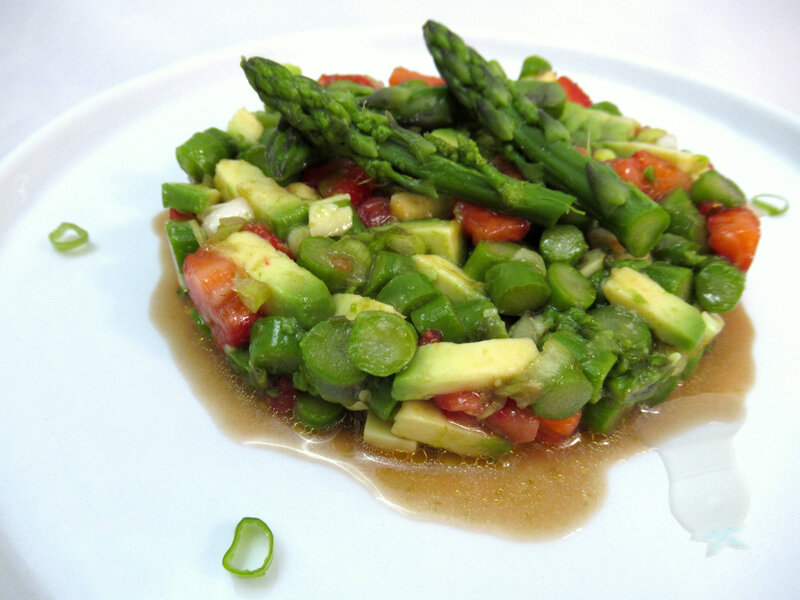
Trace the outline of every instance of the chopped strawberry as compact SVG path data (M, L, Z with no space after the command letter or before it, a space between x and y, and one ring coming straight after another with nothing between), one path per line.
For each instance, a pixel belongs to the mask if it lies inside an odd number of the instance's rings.
M476 417L482 415L487 409L491 403L491 398L485 393L474 391L467 391L442 394L433 397L433 402L441 409L450 412L463 412Z
M524 219L501 214L495 211L464 201L459 201L455 203L454 212L456 220L460 222L465 232L469 234L475 244L480 241L505 241L518 242L526 236L531 226L530 222Z
M295 259L287 244L278 237L273 234L264 224L253 222L251 222L246 224L243 228L244 231L248 231L258 235L267 241L277 250L284 253L290 258Z
M225 346L242 346L249 342L250 329L259 316L246 308L234 289L234 279L238 273L236 265L216 250L201 249L187 256L184 262L183 268L189 296L201 316L210 329L215 343L221 348Z
M308 167L303 174L303 182L312 187L316 188L322 197L328 197L336 194L345 193L349 194L351 203L356 206L373 195L376 185L375 180L353 161L345 158L338 158Z
M564 90L567 96L567 100L581 105L585 107L591 107L592 103L588 95L581 89L579 85L566 76L560 76L557 80L558 82Z
M760 223L758 217L747 207L742 206L722 209L709 215L707 219L707 224L709 235L709 244L716 253L726 258L741 270L746 271L750 266L754 257L760 238Z
M359 85L363 85L377 90L383 87L382 83L367 75L353 74L328 74L319 77L318 82L321 85L326 87L332 83L338 81L350 81Z
M443 335L441 331L434 329L428 329L421 335L418 342L418 346L423 346L432 343L437 343L443 341Z
M503 407L499 410L487 417L484 421L489 427L515 443L527 443L535 440L539 429L539 418L531 411L526 408L520 408L513 399L508 399Z
M366 227L373 227L393 222L397 219L392 215L389 198L378 196L373 196L356 205L355 210L361 220Z
M392 86L411 80L419 80L424 82L430 86L444 85L447 83L441 77L425 75L416 71L410 70L402 66L398 66L393 71L389 79L389 85Z

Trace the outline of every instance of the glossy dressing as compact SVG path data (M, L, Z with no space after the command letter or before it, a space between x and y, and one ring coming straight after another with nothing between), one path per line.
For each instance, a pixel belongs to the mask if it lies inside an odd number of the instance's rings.
M260 397L240 384L212 343L202 339L189 314L189 303L177 293L174 271L163 234L163 214L153 222L162 241L161 256L164 273L151 299L151 317L168 341L178 367L190 383L195 394L226 434L245 444L298 453L307 457L335 464L359 480L393 508L416 518L435 520L496 535L520 539L544 539L568 534L584 524L600 507L606 491L606 474L609 467L692 427L715 421L734 422L744 417L744 397L752 383L754 367L751 353L753 330L750 321L741 307L725 315L726 324L713 349L704 357L695 375L675 392L670 400L650 412L633 415L612 437L586 436L563 449L534 444L497 462L462 458L428 449L412 456L383 454L360 442L361 420L356 416L338 431L320 435L312 435L276 416L264 396Z

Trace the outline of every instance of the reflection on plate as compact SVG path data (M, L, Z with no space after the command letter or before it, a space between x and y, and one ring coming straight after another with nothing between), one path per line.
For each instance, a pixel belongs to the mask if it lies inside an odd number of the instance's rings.
M744 304L756 327L757 382L748 396L748 414L735 437L726 430L707 431L704 439L732 440L741 480L750 491L750 504L731 504L731 519L747 511L742 532L725 531L741 523L721 522L716 541L733 547L746 540L745 551L723 551L706 560L701 544L687 544L687 530L702 537L691 516L674 518L668 506L669 478L686 488L687 474L677 469L681 449L662 448L667 474L656 451L640 454L610 471L607 499L594 519L569 537L544 543L527 544L407 518L378 503L362 486L338 471L282 453L255 451L224 436L175 366L167 344L148 316L148 301L160 274L157 239L150 228L161 182L182 178L172 158L175 145L199 128L227 122L232 109L255 101L237 67L241 54L260 54L301 65L309 73L337 70L386 74L398 63L431 71L419 32L362 31L356 39L331 30L313 38L286 36L197 59L124 86L84 105L48 127L1 164L0 277L4 290L0 329L3 333L0 440L0 588L6 596L24 588L43 598L231 597L269 594L275 597L378 595L385 598L474 596L477 590L517 598L521 589L556 597L586 592L586 582L611 582L617 596L655 598L729 596L782 597L797 584L792 556L800 528L790 491L799 487L800 473L790 427L800 416L783 352L796 338L797 326L784 307L797 287L797 273L783 268L795 215L764 223L764 240L749 278ZM771 110L676 75L555 48L533 48L522 42L467 35L468 40L515 72L522 57L535 52L548 57L559 71L573 75L594 97L614 99L625 112L674 132L683 146L703 150L749 193L771 192L790 198L800 187L800 177L791 148L800 128ZM257 516L268 522L276 537L276 558L266 579L250 583L234 582L219 564L234 527L242 516ZM45 237L61 220L74 222L89 230L94 248L81 256L56 255ZM356 49L340 40L360 39Z
M749 505L749 490L737 467L732 446L733 437L743 423L739 422L730 424L715 423L695 430L662 444L658 449L667 471L670 487L670 509L682 527L692 534L692 539L707 543L707 555L715 555L726 547L741 549L746 548L738 536L744 524Z

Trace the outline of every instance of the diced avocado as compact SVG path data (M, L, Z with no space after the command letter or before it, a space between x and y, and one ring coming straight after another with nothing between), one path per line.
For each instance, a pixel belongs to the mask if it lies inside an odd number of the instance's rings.
M669 144L661 143L661 145L668 145L675 148L675 144L671 140L672 136L664 129L645 126L640 129L633 140L640 142L655 144L667 136L670 138Z
M448 198L443 197L433 198L403 191L392 194L390 201L391 214L399 220L404 221L419 220L432 218L445 219L451 215L452 209L452 201Z
M363 432L363 438L366 443L379 448L390 451L398 451L412 453L417 450L417 441L406 439L392 433L392 422L381 419L374 411L368 410Z
M242 231L232 234L214 246L228 257L252 279L268 287L269 293L263 306L268 314L291 316L295 317L304 329L309 329L320 321L334 314L334 304L328 289L322 281L296 263L283 253L277 250L267 241L254 233Z
M393 313L403 317L394 307L390 305L371 298L351 293L337 293L332 296L334 304L334 314L337 316L343 316L351 320L362 312L371 311L383 311Z
M310 202L320 200L320 196L316 189L302 182L294 182L285 186L285 189L290 193L300 198L305 201Z
M354 213L352 207L344 206L339 206L333 202L325 200L321 200L310 203L309 210L309 231L311 236L321 236L325 237L340 236L352 227Z
M479 428L467 426L448 420L431 401L410 401L403 403L395 418L391 431L395 435L403 438L415 440L431 446L451 451L463 456L486 456L496 458L510 451L513 445L509 440L493 435Z
M609 141L603 143L603 146L613 150L618 156L629 157L635 153L643 150L670 162L694 177L698 176L709 168L710 162L708 156L677 150L659 145L633 141Z
M504 338L459 344L443 342L421 346L406 369L395 376L392 388L392 396L397 400L427 399L439 394L463 391L477 391L499 388L507 381L520 375L537 356L538 350L532 340L527 338L518 339Z
M682 351L690 351L697 347L702 339L705 331L705 323L699 310L678 297L669 293L643 273L626 267L612 269L610 276L603 286L604 295L611 304L622 306L632 311L644 319L658 338Z
M434 254L446 258L453 263L459 265L463 264L466 254L467 246L460 224L454 220L428 219L424 220L403 222L402 228L424 242L427 254Z
M259 142L259 140L264 131L264 127L260 120L252 113L243 107L238 109L229 122L227 128L228 133L233 137L240 149L245 149Z
M547 338L540 353L529 364L526 369L498 390L501 395L513 397L520 407L532 406L535 413L543 418L560 420L571 416L591 399L594 391L592 385L584 375L575 356L559 339L551 336Z
M607 148L597 148L592 153L592 158L596 161L601 162L605 162L617 158L616 153L611 150Z
M215 187L221 192L224 199L228 200L237 197L244 197L252 207L256 218L266 220L275 234L283 239L294 226L306 224L308 219L308 205L300 198L290 193L271 178L267 177L259 168L243 160L224 159L217 163L214 179Z
M466 254L467 244L462 232L461 226L456 220L430 219L423 219L372 228L375 233L391 229L401 230L411 235L422 243L425 249L423 253L434 254L446 258L451 262L458 265L463 264Z
M431 254L419 254L412 257L417 269L432 281L439 291L455 303L459 303L476 299L487 298L484 284L470 278L457 266L442 256Z
M703 338L695 349L688 354L686 364L681 375L683 377L688 377L694 370L698 364L703 354L723 328L725 323L723 318L718 314L710 313L703 311L702 316L706 326L705 332Z
M349 195L342 194L309 203L308 225L311 236L338 237L345 233L363 230L364 227L349 199Z
M220 173L215 172L214 185L221 193L224 200L229 200L236 197L240 197L239 187L244 183L257 182L263 182L267 177L259 168L244 160L232 159L223 159L218 164L221 168Z

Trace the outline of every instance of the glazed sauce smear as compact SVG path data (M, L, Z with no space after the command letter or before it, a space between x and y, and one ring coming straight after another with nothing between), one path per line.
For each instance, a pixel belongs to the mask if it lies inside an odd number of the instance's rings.
M611 437L584 435L566 447L551 447L534 443L498 461L467 459L430 449L419 451L413 455L381 453L360 441L362 422L356 415L336 431L314 435L276 415L265 396L259 396L241 384L211 342L202 338L189 313L190 303L178 294L174 271L163 232L164 214L153 221L161 242L162 277L151 299L151 317L170 344L174 359L199 399L225 433L244 444L298 453L309 458L334 463L371 489L379 499L407 515L515 539L548 539L566 535L583 526L601 506L606 493L607 470L613 465L692 427L712 422L734 422L744 417L744 398L753 381L754 367L751 352L754 329L741 306L725 315L725 327L691 379L683 383L669 400L650 412L634 415Z

